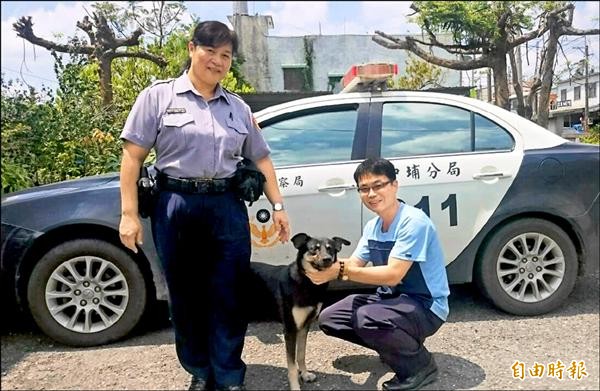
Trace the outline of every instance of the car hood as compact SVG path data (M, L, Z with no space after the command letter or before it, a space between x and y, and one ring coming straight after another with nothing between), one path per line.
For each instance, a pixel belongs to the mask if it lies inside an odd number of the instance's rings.
M13 203L43 197L90 188L101 186L117 179L118 181L119 175L117 172L106 174L86 177L78 179L64 181L41 186L34 187L3 195L1 201L3 206Z

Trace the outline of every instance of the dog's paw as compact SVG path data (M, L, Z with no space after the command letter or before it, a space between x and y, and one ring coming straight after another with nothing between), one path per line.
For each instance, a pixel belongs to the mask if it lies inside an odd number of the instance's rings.
M303 382L312 382L316 379L316 375L314 373L307 371L305 371L301 373L301 377Z

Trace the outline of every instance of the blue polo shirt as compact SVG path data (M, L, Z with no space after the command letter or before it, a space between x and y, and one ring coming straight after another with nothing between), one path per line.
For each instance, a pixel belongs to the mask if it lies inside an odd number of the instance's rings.
M244 157L257 161L269 154L270 150L259 130L254 126L250 108L240 97L223 89L219 84L213 97L207 101L195 88L186 72L176 79L155 82L140 93L129 114L120 137L147 149L155 148L157 158L155 165L160 171L170 176L188 178L228 178L234 174L238 162Z
M449 289L445 265L445 260L435 227L429 217L419 209L401 202L400 207L390 227L386 232L382 232L382 219L378 217L373 218L366 224L361 238L353 254L354 256L367 262L371 261L374 266L387 265L389 257L410 261L413 263L403 280L397 286L379 286L378 293L383 296L390 295L406 294L421 301L423 305L445 321L449 312L448 299Z

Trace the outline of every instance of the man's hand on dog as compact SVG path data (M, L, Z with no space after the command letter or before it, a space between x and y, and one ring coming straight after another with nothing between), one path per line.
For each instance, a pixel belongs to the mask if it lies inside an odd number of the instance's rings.
M306 275L314 284L319 285L329 282L338 278L340 267L340 262L335 262L332 266L323 270L319 271L315 269L311 268L310 270L305 270Z
M273 211L273 220L281 243L287 242L289 240L290 230L289 222L287 214L284 210L279 211Z

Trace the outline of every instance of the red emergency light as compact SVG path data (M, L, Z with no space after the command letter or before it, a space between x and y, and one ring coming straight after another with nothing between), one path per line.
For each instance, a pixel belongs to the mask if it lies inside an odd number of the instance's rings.
M398 65L391 63L367 63L369 64L354 65L347 71L342 80L343 92L349 92L367 88L376 85L385 84L390 77L398 74Z

